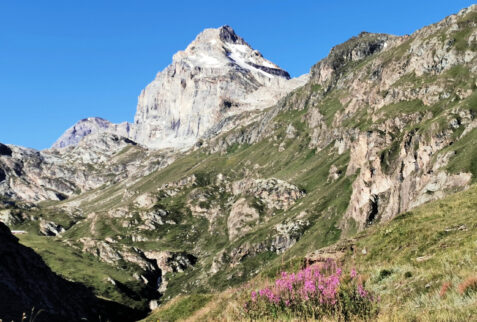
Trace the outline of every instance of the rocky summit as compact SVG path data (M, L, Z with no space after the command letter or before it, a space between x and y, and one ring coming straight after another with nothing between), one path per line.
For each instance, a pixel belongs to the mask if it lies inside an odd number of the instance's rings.
M279 99L295 88L304 84L307 77L290 80L290 75L275 64L265 59L260 52L252 48L227 25L216 29L208 29L199 34L196 38L186 49L175 54L171 65L157 75L156 79L143 90L139 98L134 125L134 140L151 148L178 147L189 147L193 144L213 127L223 120L248 111L261 110L274 104Z
M97 296L127 311L127 321L146 316L152 320L310 319L369 320L472 320L477 297L475 235L477 227L476 192L477 172L477 6L472 6L409 35L399 36L363 32L332 48L328 56L311 66L309 74L295 79L255 50L229 26L204 30L186 49L175 54L171 63L140 93L134 123L114 124L100 118L88 118L72 126L51 148L41 151L0 143L0 220L18 233L19 245L4 226L2 235L16 252L7 251L4 246L0 271L11 276L14 261L26 261L24 252L32 255L39 273L47 276L41 289L30 294L29 276L20 271L22 281L8 277L8 292L0 290L1 297L13 294L11 306L23 311L32 306L72 320L100 311L115 320L114 310L86 293L88 309L76 309L68 302L62 311L57 308L57 295L46 292L48 282L57 293L69 292L70 285L48 270L45 263L62 278L86 285ZM311 265L325 274L334 266L332 274L321 280L341 285L326 308L318 298L308 311L304 310L315 295L300 296L304 303L293 305L278 296L280 283L291 283L292 271L310 275ZM2 316L10 319L15 309Z

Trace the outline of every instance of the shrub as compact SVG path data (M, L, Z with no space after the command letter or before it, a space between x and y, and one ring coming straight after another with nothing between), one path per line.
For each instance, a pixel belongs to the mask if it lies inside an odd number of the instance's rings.
M391 274L392 276L392 271L387 269L383 269L379 272L378 281L380 281L390 276Z
M201 187L205 187L212 184L213 182L212 177L213 177L212 173L198 172L194 174L196 178L195 183L196 186Z
M320 319L326 316L340 317L346 320L354 318L366 319L376 315L377 311L376 299L365 287L363 282L354 269L347 275L342 273L342 269L337 267L334 262L329 262L322 266L312 265L296 273L281 272L281 277L275 280L274 284L257 291L252 291L249 299L244 305L244 312L248 319L257 319L269 317L275 318L292 317L302 319Z

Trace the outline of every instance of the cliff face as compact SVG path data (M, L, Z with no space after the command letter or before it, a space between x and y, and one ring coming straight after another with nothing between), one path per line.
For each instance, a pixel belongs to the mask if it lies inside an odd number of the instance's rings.
M174 55L172 64L158 74L156 79L140 94L135 118L133 140L153 148L175 147L180 148L189 147L212 127L227 117L252 110L259 110L273 105L281 97L298 86L304 84L304 79L291 80L288 73L263 57L260 52L252 48L227 25L216 29L206 29L184 50Z
M354 219L360 227L380 219L388 220L401 213L430 200L441 198L449 191L462 188L469 184L474 173L468 168L454 169L451 173L446 168L453 158L459 158L450 146L460 141L475 127L474 93L477 68L476 64L477 26L475 5L436 24L424 28L409 36L399 37L371 34L363 34L332 50L329 57L312 68L311 83L323 88L326 96L335 98L342 107L328 124L322 120L315 125L313 145L323 146L324 129L331 126L334 132L333 138L342 152L349 148L351 158L345 175L359 174L353 185L353 193L345 218ZM322 114L319 102L316 110L312 109L309 113ZM350 125L358 126L359 131L353 131Z

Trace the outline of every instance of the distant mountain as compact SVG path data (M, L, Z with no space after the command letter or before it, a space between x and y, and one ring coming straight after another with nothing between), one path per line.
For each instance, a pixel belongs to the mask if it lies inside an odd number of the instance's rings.
M127 138L130 136L131 126L130 124L126 122L119 124L114 124L102 118L96 117L89 117L78 122L66 131L52 146L52 148L64 148L73 145L77 145L85 137L92 134L101 133L110 133L119 135Z

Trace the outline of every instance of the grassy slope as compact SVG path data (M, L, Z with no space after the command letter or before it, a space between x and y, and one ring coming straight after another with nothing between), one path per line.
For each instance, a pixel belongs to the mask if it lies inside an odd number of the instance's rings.
M384 313L399 309L398 316L406 319L418 317L421 313L431 320L439 319L459 320L464 321L477 312L476 301L477 297L475 293L471 296L463 296L457 293L457 285L467 278L477 274L477 186L473 185L469 190L452 195L442 200L428 204L399 216L389 223L375 227L358 235L355 254L346 254L347 265L355 265L359 270L370 276L370 285L382 296ZM450 282L452 286L444 298L438 294L444 282ZM367 254L362 256L362 249L367 249Z
M140 298L136 298L133 296L128 296L123 292L118 292L117 288L107 278L114 279L117 284L121 284L130 289L130 294L135 292L139 293L140 290L134 288L136 282L132 277L133 272L128 270L115 267L106 263L101 262L95 257L91 255L67 246L57 239L53 237L44 237L30 233L18 236L22 244L31 248L37 252L54 272L69 280L80 282L93 289L96 295L105 299L120 303L136 309L144 310L145 308Z
M355 267L367 280L367 284L381 299L379 320L405 321L470 321L477 313L477 289L465 295L458 293L458 285L469 277L477 275L476 267L477 259L477 185L473 185L469 190L449 196L442 200L427 204L399 216L389 223L377 225L359 234L354 243L355 252L349 251L344 256L344 266L348 268ZM234 320L241 319L240 310L244 298L251 288L244 286L205 297L199 294L182 297L158 310L149 317L148 321L160 320L173 321L183 319L180 308L186 307L192 315L189 320ZM269 278L264 272L251 283L260 285ZM444 296L439 295L442 285L446 282L450 282L451 286ZM203 306L195 306L200 299L204 301ZM303 257L295 259L295 262L303 263ZM290 263L283 264L286 269ZM366 255L361 251L366 248Z

